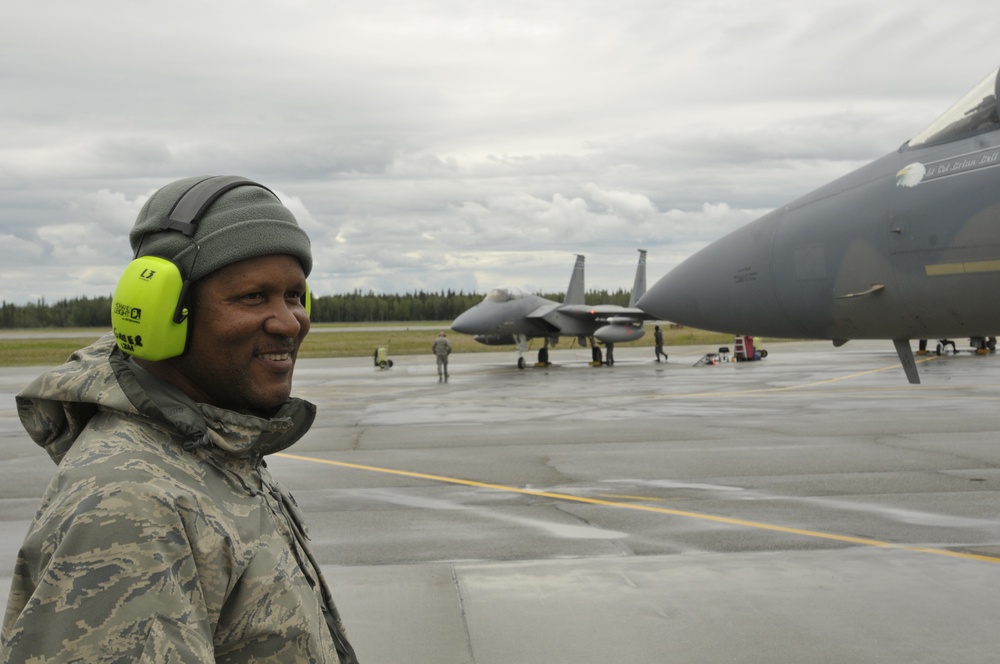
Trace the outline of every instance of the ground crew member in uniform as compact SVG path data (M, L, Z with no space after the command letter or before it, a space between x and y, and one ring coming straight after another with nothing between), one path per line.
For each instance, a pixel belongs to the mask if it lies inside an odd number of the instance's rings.
M437 363L437 369L439 377L439 382L448 380L449 376L448 371L448 357L452 351L451 345L446 336L445 332L441 331L432 346L432 351L436 357Z
M660 363L660 355L663 354L663 360L666 361L668 356L663 350L663 333L659 325L655 326L654 337L655 347L656 361Z
M347 664L357 661L308 540L301 513L291 495L267 470L263 456L288 448L305 434L315 419L314 405L289 396L297 351L310 326L304 303L312 260L309 240L287 208L268 189L240 178L189 178L164 186L145 203L129 236L137 264L165 258L175 264L191 288L177 289L173 301L134 300L127 311L140 325L162 307L189 313L180 355L155 360L154 341L118 327L110 334L72 355L67 363L40 376L17 396L18 415L33 440L59 464L18 556L2 629L0 662L306 662ZM188 192L201 207L191 223L174 221L175 207L183 218ZM211 200L206 196L230 181L242 182ZM151 281L160 269L143 269Z

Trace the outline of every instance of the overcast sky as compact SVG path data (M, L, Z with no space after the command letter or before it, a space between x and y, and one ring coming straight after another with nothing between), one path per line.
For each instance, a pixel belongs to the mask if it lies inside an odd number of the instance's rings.
M309 283L318 295L358 290L388 293L448 289L484 292L500 285L547 291L565 290L576 253L587 255L587 288L630 289L638 248L647 249L650 284L700 247L762 214L903 144L1000 64L994 11L985 0L754 0L412 0L174 0L155 4L133 0L14 2L0 2L0 299L16 303L110 294L131 254L126 236L142 203L161 185L188 175L235 174L252 178L275 190L311 235L316 263Z

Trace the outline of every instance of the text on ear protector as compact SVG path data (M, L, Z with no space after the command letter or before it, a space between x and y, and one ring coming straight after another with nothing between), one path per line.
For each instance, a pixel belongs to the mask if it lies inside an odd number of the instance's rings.
M140 308L117 302L113 302L113 314L132 321L139 322L141 319L142 310Z
M143 344L141 335L127 335L120 332L115 328L113 331L116 338L121 349L127 352L134 352L136 347L143 348Z

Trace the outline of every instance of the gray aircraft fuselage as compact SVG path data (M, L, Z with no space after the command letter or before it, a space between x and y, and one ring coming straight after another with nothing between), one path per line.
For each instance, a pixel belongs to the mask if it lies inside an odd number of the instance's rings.
M574 337L594 337L615 342L633 341L643 337L644 331L635 319L626 324L609 325L607 317L619 312L624 316L635 311L613 305L590 306L586 305L566 305L535 295L521 293L508 299L497 295L509 292L504 289L496 289L485 300L456 318L451 327L454 331L475 335L478 342L490 345L503 345L515 343L514 337L520 335L529 338L569 336Z
M708 330L771 337L831 339L839 344L854 338L923 339L994 336L1000 328L1000 120L997 115L997 71L926 131L896 151L754 221L699 251L658 281L636 305L658 318Z
M528 318L528 314L544 307L554 310L561 304L537 295L524 293L511 289L496 289L490 293L484 301L459 316L452 324L451 328L458 332L477 335L484 335L484 339L496 344L502 343L511 344L514 335L523 335L529 338L549 336L558 332L542 318Z
M478 342L489 345L521 344L531 338L544 338L547 344L557 344L559 337L577 337L582 345L589 339L592 345L594 339L611 344L638 340L644 335L643 322L648 316L633 305L646 290L646 250L640 249L629 307L607 304L585 305L584 256L577 256L564 302L560 303L515 289L496 289L490 292L483 301L459 315L451 325L453 331L473 335Z

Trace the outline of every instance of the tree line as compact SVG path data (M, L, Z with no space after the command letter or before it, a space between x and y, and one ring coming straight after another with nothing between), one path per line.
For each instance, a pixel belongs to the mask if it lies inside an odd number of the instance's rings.
M482 300L485 295L451 290L434 293L421 291L403 294L380 294L356 290L350 293L313 297L312 321L322 323L406 322L452 320ZM44 299L23 306L3 301L0 305L0 329L35 328L111 327L111 296L89 298L84 296L48 304ZM616 291L596 290L588 291L585 296L586 304L616 304L627 307L630 293L620 289ZM538 294L561 303L564 293Z

